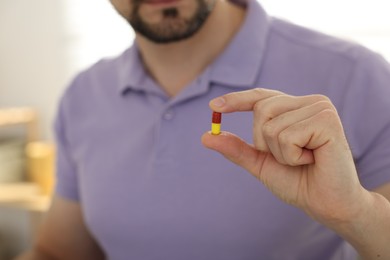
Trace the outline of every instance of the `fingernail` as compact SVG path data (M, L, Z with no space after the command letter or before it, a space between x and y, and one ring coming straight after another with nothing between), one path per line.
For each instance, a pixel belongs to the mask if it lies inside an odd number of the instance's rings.
M213 99L211 102L212 105L217 107L221 107L225 105L226 101L223 97L220 97Z

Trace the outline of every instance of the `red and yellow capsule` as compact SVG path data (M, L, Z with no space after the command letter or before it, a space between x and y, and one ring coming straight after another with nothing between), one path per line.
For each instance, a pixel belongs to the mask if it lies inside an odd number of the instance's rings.
M221 132L221 124L222 114L218 112L213 112L212 114L212 118L211 133L214 135L219 135Z

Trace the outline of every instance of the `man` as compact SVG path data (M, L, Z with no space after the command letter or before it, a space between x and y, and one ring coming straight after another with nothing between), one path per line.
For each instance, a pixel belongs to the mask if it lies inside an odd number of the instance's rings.
M258 3L252 0L239 3L217 0L111 0L114 6L136 31L135 44L118 58L102 61L80 74L66 91L60 105L56 126L58 141L58 180L56 197L36 243L25 259L197 259L355 259L350 243L363 259L390 259L390 250L387 245L390 240L390 120L387 112L390 108L390 67L383 59L363 48L267 16ZM210 123L210 109L223 113L223 130L219 136L205 132ZM208 151L204 146L220 152Z

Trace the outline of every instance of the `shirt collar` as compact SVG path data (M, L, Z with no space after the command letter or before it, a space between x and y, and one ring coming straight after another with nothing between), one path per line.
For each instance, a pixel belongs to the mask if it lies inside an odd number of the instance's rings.
M120 56L118 72L119 74L119 89L123 94L126 90L131 89L137 91L143 91L145 90L141 82L145 80L146 72L141 59L138 47L136 42L134 41L133 45L128 49Z
M269 24L269 18L268 16L257 0L239 1L239 3L247 6L247 12L244 23L238 32L224 51L208 68L208 77L210 81L234 87L245 87L252 86L255 82L258 76L264 54L267 35ZM133 44L120 58L119 65L119 88L122 94L127 90L144 91L158 91L149 84L142 84L148 81L148 76L141 59L136 41Z
M222 54L216 60L212 65L210 76L210 80L214 82L221 83L227 86L240 87L245 87L252 86L255 82L258 76L262 62L264 54L269 25L269 18L268 16L257 0L247 0L247 12L245 20L241 28Z

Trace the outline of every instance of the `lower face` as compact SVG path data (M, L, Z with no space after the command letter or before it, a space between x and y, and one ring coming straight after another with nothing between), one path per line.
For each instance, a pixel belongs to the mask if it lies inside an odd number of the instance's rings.
M128 21L135 31L155 43L167 43L174 42L186 39L195 34L203 25L210 13L216 0L110 0L119 13Z

